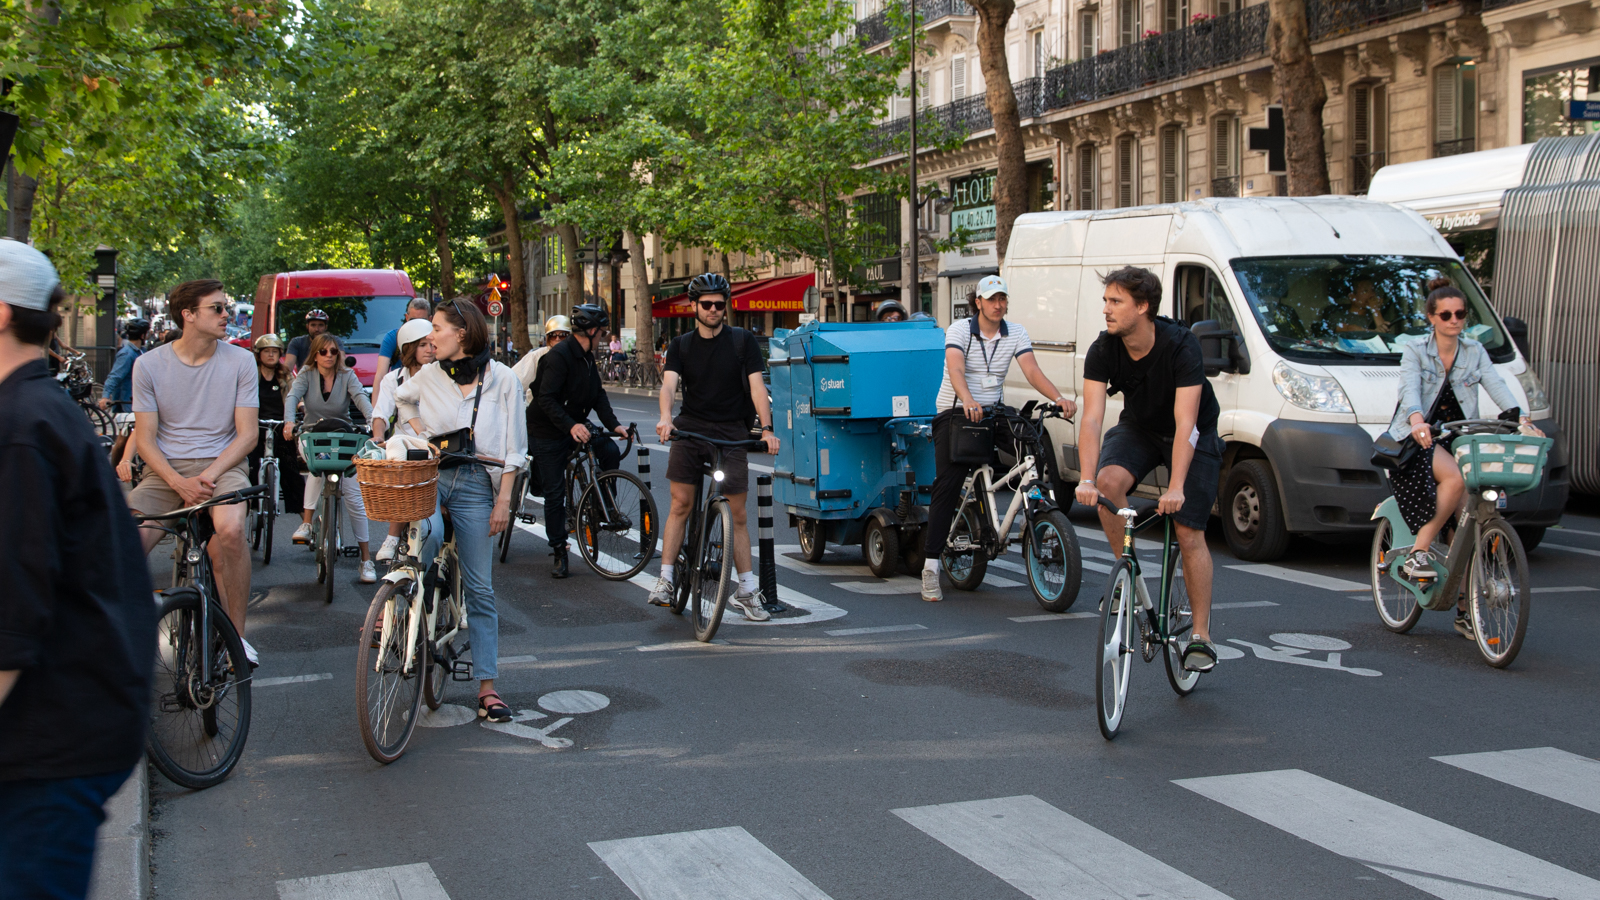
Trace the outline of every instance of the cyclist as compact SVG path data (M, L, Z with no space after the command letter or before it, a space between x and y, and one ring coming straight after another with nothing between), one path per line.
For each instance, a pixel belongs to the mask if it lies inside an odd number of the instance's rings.
M504 469L469 463L441 469L438 478L438 509L429 520L422 560L434 560L443 536L443 511L451 515L461 565L474 676L480 680L478 716L492 722L510 722L511 710L494 690L498 647L498 619L492 581L492 537L509 526L511 495L516 474L526 460L527 444L521 385L509 367L491 360L492 350L485 318L470 298L459 297L439 305L434 311L432 339L437 359L395 389L399 418L420 435L433 437L466 431L477 455L501 459Z
M208 279L180 283L168 293L168 313L182 329L176 339L141 355L133 368L133 405L138 452L148 471L128 497L128 506L138 514L159 515L251 486L244 460L258 441L258 374L252 353L225 340L229 316L222 282ZM215 533L208 543L221 604L243 638L250 587L250 563L245 538L247 506L239 502L209 509ZM165 534L153 526L140 529L147 553ZM245 640L246 655L253 666L260 662L255 649Z
M532 386L537 376L541 360L555 346L570 335L572 330L568 317L563 315L554 315L547 320L545 326L545 338L542 345L529 351L513 367L513 371L525 387L525 403L532 403L533 399Z
M875 313L875 320L879 322L902 322L907 320L906 308L897 300L889 299L880 303Z
M695 309L695 328L670 341L659 398L660 418L655 431L663 443L676 428L722 440L748 440L752 408L759 419L767 452L776 454L780 446L772 427L770 401L762 378L763 362L757 341L749 331L725 324L731 286L720 273L705 273L691 280L687 294ZM661 575L648 600L655 606L671 606L676 560L704 467L713 459L711 447L691 441L672 443L667 470L672 502L664 533ZM746 451L737 449L725 451L723 491L731 507L734 536L734 554L739 586L730 603L751 621L770 619L752 567L747 519L748 467ZM672 401L681 380L685 397L677 420L671 417Z
M1078 502L1095 508L1101 495L1119 507L1127 504L1127 493L1159 465L1168 467L1171 482L1158 501L1158 513L1173 515L1183 564L1183 577L1193 616L1191 639L1182 656L1185 670L1209 672L1218 660L1208 627L1212 590L1212 563L1204 532L1217 495L1224 446L1216 430L1220 408L1205 374L1199 341L1187 328L1155 315L1162 291L1158 275L1129 265L1102 276L1106 329L1089 348L1084 365L1084 416L1078 431L1081 479L1075 492ZM1124 523L1116 514L1098 506L1100 521L1113 548L1121 546ZM1107 394L1122 392L1124 408L1118 424L1101 436Z
M296 337L291 340L284 355L284 362L291 372L296 372L310 362L309 346L312 339L320 335L326 334L329 328L330 319L327 313L320 309L312 309L306 313L304 322L307 333ZM335 337L336 345L339 340ZM342 343L340 347L342 353Z
M106 380L98 406L103 410L113 407L112 413L125 413L130 410L132 397L131 374L134 362L143 351L144 340L150 329L149 323L141 318L126 323L123 344L117 351L111 371Z
M323 333L316 336L309 343L311 358L295 379L286 398L283 437L286 442L294 443L295 423L301 420L299 405L304 404L304 420L312 431L325 419L349 420L352 406L370 421L373 409L354 371L345 366L343 350L333 336ZM376 582L375 564L369 557L369 532L364 503L357 478L342 478L339 483L360 553L359 583L367 584ZM311 522L324 485L322 476L307 477L303 496L302 523L292 535L293 544L308 544L312 536ZM330 521L324 527L338 527Z
M568 578L568 553L564 482L565 463L578 443L591 444L602 471L616 470L620 464L620 451L607 435L590 432L586 424L590 412L597 412L605 428L623 436L628 432L619 422L602 387L595 356L598 333L610 322L603 307L591 303L574 307L570 319L572 334L548 350L547 354L538 364L538 373L533 385L534 401L527 407L526 422L534 479L543 495L547 538L553 559L552 578Z
M407 304L402 324L384 335L380 342L379 357L375 371L379 380L373 388L372 401L377 404L385 387L384 374L398 369L402 364L399 349L399 332L401 327L412 321L428 321L431 314L431 304L427 297L413 297Z
M922 576L922 599L933 603L943 599L939 578L939 560L945 546L963 485L973 467L951 460L952 431L959 415L972 422L981 422L986 408L1003 401L1003 383L1014 359L1031 385L1043 396L1053 398L1065 416L1071 417L1077 409L1040 370L1026 329L1003 318L1008 309L1008 287L1002 278L992 274L978 281L974 303L977 315L955 321L946 331L944 372L936 403L941 412L934 418L934 435L936 471L924 534L925 561Z
M284 421L285 398L289 390L291 378L288 368L282 362L283 343L277 335L268 333L259 337L252 343L257 362L259 410L260 420ZM293 443L289 441L278 441L273 444L274 458L278 460L279 485L282 495L283 509L291 509L295 500L301 497L304 487ZM263 430L258 433L258 442L247 458L247 469L253 485L258 482L260 463L264 455L267 443L263 435L266 426L261 426Z
M420 368L436 360L431 339L432 323L427 319L413 319L402 325L397 336L398 356L402 367L387 372L382 381L382 390L375 393L372 421L372 435L375 441L382 443L391 432L416 436L407 423L399 421L394 392L402 383L415 375ZM376 555L376 561L385 562L392 560L398 549L399 539L408 523L396 522L389 525L388 535Z

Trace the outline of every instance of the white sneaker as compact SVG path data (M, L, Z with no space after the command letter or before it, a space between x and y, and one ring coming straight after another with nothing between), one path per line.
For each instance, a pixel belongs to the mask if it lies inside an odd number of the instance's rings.
M942 600L942 590L940 586L939 576L937 572L924 569L922 573L922 584L921 595L923 600L930 602L937 602Z
M311 524L303 522L294 532L292 536L292 543L296 544L305 545L309 544L312 531Z
M740 588L730 600L730 604L748 620L760 622L770 620L770 614L764 609L764 598L759 590L752 592Z
M649 595L648 602L652 605L670 608L674 593L674 585L664 577L658 577L658 581Z
M393 560L397 552L399 541L399 536L390 535L386 537L375 557L376 561L387 562Z
M363 584L371 584L376 582L377 578L375 564L371 559L360 562L360 571L359 582Z
M254 647L246 640L242 638L241 639L247 661L252 669L259 667L259 659L258 654Z

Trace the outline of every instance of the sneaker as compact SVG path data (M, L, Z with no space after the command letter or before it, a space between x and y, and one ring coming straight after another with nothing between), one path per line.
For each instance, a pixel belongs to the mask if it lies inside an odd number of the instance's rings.
M740 588L730 600L730 604L748 620L760 622L770 620L770 614L764 609L764 598L759 590L752 592Z
M302 523L294 532L292 536L292 543L302 545L309 545L312 531L310 523Z
M370 584L375 583L377 579L375 564L371 559L360 562L360 571L359 582L363 584Z
M674 591L673 583L664 578L658 577L657 583L649 595L648 601L650 605L665 607L671 607Z
M1182 657L1182 663L1184 671L1199 672L1203 673L1211 671L1217 663L1217 658L1214 646L1208 641L1196 639L1191 641L1187 646Z
M399 536L390 535L386 537L375 557L376 561L387 562L392 561L395 557L397 553L399 542Z
M1455 618L1454 624L1455 630L1465 638L1469 640L1475 640L1475 635L1474 626L1470 615L1463 612L1458 612Z
M1432 565L1432 557L1430 552L1426 550L1414 550L1408 557L1406 561L1402 566L1402 574L1407 578L1413 580L1434 578L1437 574Z
M248 640L241 638L242 643L247 661L251 669L253 670L259 667L259 657L257 652Z
M939 576L937 572L924 569L922 573L922 583L921 596L924 601L937 602L942 600L942 591L940 585Z

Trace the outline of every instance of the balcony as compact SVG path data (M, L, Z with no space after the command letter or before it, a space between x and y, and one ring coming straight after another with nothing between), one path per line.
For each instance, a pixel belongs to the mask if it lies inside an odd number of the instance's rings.
M977 94L938 107L926 108L918 113L918 131L925 129L942 129L965 137L994 127L984 94ZM1021 119L1027 120L1043 113L1043 78L1031 78L1012 84ZM882 152L890 152L891 146L909 130L910 117L901 117L884 123L877 128L876 142Z
M1528 0L1482 0L1482 11L1488 11L1519 4Z
M1386 151L1378 151L1365 154L1355 154L1350 157L1349 180L1351 194L1360 196L1367 193L1373 175L1386 164Z
M1309 30L1313 41L1344 35L1387 21L1393 18L1447 5L1456 0L1361 0L1308 0L1306 5Z
M1240 197L1240 179L1237 175L1227 177L1213 178L1211 182L1211 197Z
M874 47L887 42L896 36L889 18L890 9L885 10L858 22L856 28L857 39L863 46ZM919 0L917 7L918 15L924 27L939 20L953 16L971 16L976 14L965 0Z

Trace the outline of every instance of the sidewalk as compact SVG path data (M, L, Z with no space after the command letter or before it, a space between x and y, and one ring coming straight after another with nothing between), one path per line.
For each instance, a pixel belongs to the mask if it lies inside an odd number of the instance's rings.
M105 805L107 818L98 831L94 863L88 895L91 900L145 900L150 894L150 862L148 762L142 758L125 784Z

